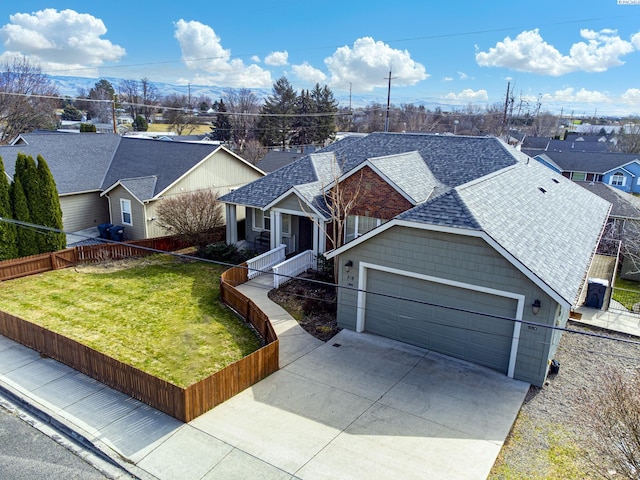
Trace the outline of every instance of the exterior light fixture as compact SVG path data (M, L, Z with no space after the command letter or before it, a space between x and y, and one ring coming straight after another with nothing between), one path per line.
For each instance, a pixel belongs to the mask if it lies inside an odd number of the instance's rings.
M539 299L537 299L531 305L533 314L536 315L539 313L541 307L541 303Z
M353 266L353 262L350 260L348 260L345 264L345 269L348 274Z

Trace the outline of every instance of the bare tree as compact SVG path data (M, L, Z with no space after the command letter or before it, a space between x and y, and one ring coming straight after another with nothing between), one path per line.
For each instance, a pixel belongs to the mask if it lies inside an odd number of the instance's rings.
M147 77L140 79L141 98L143 106L141 108L141 114L146 118L147 122L151 121L151 115L157 108L161 99L160 93L157 88Z
M12 63L6 62L1 66L0 79L0 127L2 131L0 135L0 144L6 144L21 133L40 128L51 128L56 126L55 111L57 101L58 91L48 77L44 74L39 66L31 64L27 58L23 57L22 59L14 59Z
M163 103L166 108L164 115L165 120L169 123L172 129L179 135L189 135L197 128L197 117L194 116L192 110L187 106L188 100L186 95L171 94L165 98Z
M137 81L132 79L122 79L118 85L118 99L119 101L130 115L132 119L135 119L139 113L141 100L140 95L139 85Z
M257 115L260 109L260 101L256 95L248 89L241 89L237 90L231 89L227 89L224 93L223 98L227 111L230 115L233 142L240 153L244 154L245 143L249 140L254 138Z
M588 428L590 434L586 439L586 445L590 451L597 452L597 457L589 459L603 477L614 479L625 478L637 480L640 476L640 390L637 385L640 380L640 372L636 370L632 375L626 375L618 368L609 368L604 369L599 382L594 382L596 388L585 394L581 419Z
M199 248L206 246L212 232L218 227L224 225L224 216L222 205L219 201L217 192L210 190L201 190L178 195L162 199L157 209L158 219L158 224L170 232L180 235Z
M640 153L640 124L630 124L624 126L616 136L616 148L617 152L636 154Z
M246 142L243 150L241 153L242 158L251 163L255 164L267 155L268 151L259 141L255 139L251 139Z
M320 221L309 212L300 200L300 207L302 211L307 213L307 217L317 225L331 244L332 249L338 248L344 244L344 233L347 220L352 211L356 208L361 194L362 170L356 175L340 181L343 171L344 162L340 163L335 158L331 165L331 182L321 184L321 189L324 206L323 213L329 220L325 223ZM334 282L338 282L338 269L334 268Z

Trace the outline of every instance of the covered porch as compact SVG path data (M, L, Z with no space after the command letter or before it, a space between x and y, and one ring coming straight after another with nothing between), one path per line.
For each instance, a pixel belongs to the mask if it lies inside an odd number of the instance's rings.
M253 249L259 252L266 252L277 248L281 245L285 246L285 255L289 257L310 250L316 257L326 252L326 235L324 229L320 226L327 224L321 216L291 209L276 208L264 209L253 207L246 207L246 215L243 223L238 220L237 205L226 203L225 207L226 221L226 243ZM240 230L244 223L244 232Z

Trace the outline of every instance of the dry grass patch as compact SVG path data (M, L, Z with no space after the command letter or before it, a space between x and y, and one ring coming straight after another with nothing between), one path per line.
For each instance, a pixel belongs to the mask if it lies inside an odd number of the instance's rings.
M260 341L252 330L219 301L219 278L224 268L203 262L185 262L169 256L154 256L141 259L82 266L60 270L0 283L0 301L2 310L66 336L119 360L182 387L191 385L260 348Z

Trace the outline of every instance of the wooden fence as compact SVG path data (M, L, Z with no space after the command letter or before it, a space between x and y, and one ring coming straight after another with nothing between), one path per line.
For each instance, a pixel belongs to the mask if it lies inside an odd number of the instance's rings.
M0 311L0 334L65 364L117 390L141 401L184 422L188 422L278 370L279 366L279 341L267 316L249 299L234 288L239 284L247 281L246 268L235 267L222 273L220 293L223 301L250 323L261 336L265 344L262 348L206 378L186 388L182 388L121 362L76 341L4 312ZM86 247L77 247L50 254L40 255L0 263L0 279L16 278L81 263L116 258L145 255L144 250L134 249L138 255L129 255L130 245L105 244ZM167 242L173 250L179 243ZM157 245L149 247L158 249Z
M189 243L175 236L169 236L142 240L138 240L119 243L107 243L74 247L61 251L30 256L0 262L0 281L7 280L67 267L80 263L89 263L145 256L155 253L154 250L173 251L189 247ZM215 231L212 235L212 241L219 239L221 234Z

